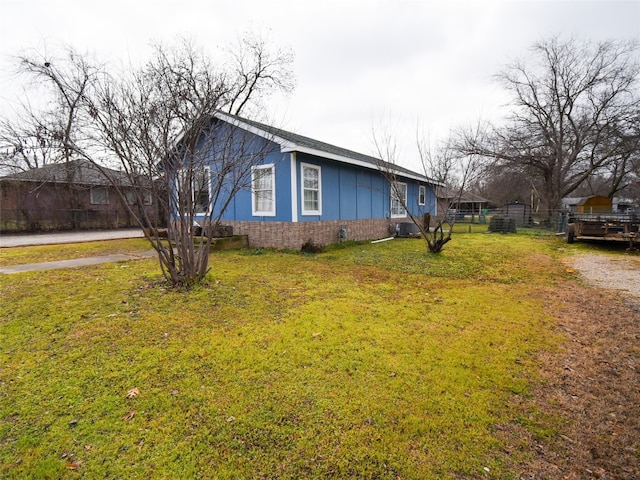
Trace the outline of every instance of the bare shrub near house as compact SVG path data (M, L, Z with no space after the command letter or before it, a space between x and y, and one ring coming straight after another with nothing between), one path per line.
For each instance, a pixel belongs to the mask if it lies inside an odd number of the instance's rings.
M65 140L64 146L76 156L93 162L121 195L125 194L104 166L111 162L129 177L131 183L144 182L144 187L151 188L165 215L166 233L159 231L159 223L139 208L130 211L157 252L163 275L172 286L187 288L202 280L209 269L209 248L214 230L233 196L238 190L250 187L251 167L262 159L269 144L266 140L260 145L248 144L249 138L217 124L211 115L218 110L247 115L260 111L261 100L275 91L290 92L293 86L289 69L293 57L289 51L271 48L264 39L248 36L228 52L225 60L216 65L206 53L186 42L170 47L156 45L151 59L141 68L123 73L112 73L103 68L98 69L89 86L79 91L68 78L74 75L73 64L70 70L48 68L54 61L48 61L32 71L33 78L55 83L68 96L76 96L88 121L77 126L81 133ZM196 215L204 228L196 228ZM38 62L23 58L35 66ZM140 196L143 189L133 189ZM144 204L141 196L137 203Z
M450 211L459 205L465 187L476 174L479 169L481 159L474 155L468 155L462 154L456 150L451 140L433 147L420 129L417 130L416 143L418 153L425 176L433 179L440 188L447 188L456 192L453 196L445 200L447 204L436 209L436 215L425 214L419 217L414 215L413 211L398 179L398 158L395 138L386 126L382 125L379 129L373 131L373 141L378 157L382 159L379 163L379 169L389 183L393 202L401 204L410 220L417 228L426 243L428 251L432 253L439 253L452 238L452 234L456 219L456 215L449 215Z

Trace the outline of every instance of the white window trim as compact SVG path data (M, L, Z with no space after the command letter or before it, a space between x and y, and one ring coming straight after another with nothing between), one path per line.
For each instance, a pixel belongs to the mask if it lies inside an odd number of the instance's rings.
M252 173L251 182L251 200L252 216L276 216L276 193L275 170L275 164L267 164L255 166L251 169ZM271 169L272 200L272 209L268 211L264 211L256 210L255 192L254 185L254 172L258 170L263 170L265 169Z
M322 184L321 167L317 165L309 164L305 163L301 163L301 190L302 194L301 199L301 215L322 215ZM318 209L314 210L307 210L305 207L304 194L305 190L304 183L304 169L307 168L317 170L318 174Z
M418 204L422 206L424 206L426 202L426 186L422 185L419 185L418 198Z
M397 188L395 188L393 184L391 184L390 197L390 218L406 218L407 214L406 208L403 206L407 205L407 193L408 191L407 184L403 182L395 182L396 185L404 185L404 197L403 202L400 202L400 206L405 213L399 214L393 214L393 202L397 192Z

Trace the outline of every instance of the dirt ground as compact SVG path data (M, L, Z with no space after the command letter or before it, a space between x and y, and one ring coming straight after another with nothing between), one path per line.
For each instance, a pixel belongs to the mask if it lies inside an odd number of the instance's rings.
M599 254L585 254L567 260L567 271L576 275L577 279L561 289L549 288L549 304L553 315L559 319L558 332L564 339L559 351L544 353L540 359L543 384L529 400L544 418L560 427L560 434L522 438L522 431L508 431L510 447L533 451L533 460L521 468L521 479L614 479L627 480L640 479L640 255L610 256Z

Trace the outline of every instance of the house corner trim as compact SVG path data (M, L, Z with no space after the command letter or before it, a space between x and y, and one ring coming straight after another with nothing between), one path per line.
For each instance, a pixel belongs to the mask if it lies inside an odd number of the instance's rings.
M298 222L298 204L297 181L297 155L295 151L290 153L291 171L291 220L294 224Z

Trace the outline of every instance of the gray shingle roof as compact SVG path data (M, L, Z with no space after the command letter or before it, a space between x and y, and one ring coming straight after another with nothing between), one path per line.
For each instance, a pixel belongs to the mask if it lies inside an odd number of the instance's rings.
M400 166L392 164L375 157L363 154L301 135L285 130L267 125L263 123L224 113L215 114L216 117L226 121L229 119L233 120L241 126L244 124L266 133L267 138L272 137L273 142L280 143L283 139L288 145L281 145L284 151L295 151L306 150L314 152L327 154L331 157L337 157L346 161L351 160L359 163L368 168L379 170L383 169L401 175L406 175L412 178L418 179L428 183L438 183L422 174Z
M464 191L461 194L458 190L450 189L441 189L438 193L438 198L445 199L457 199L460 194L460 202L465 203L488 203L488 200L480 196L470 192Z
M47 183L67 183L71 180L74 184L91 185L108 185L109 183L104 174L95 165L85 160L73 160L66 163L54 163L43 166L43 167L1 177L2 180L10 180L29 181ZM124 172L103 167L105 171L115 179L119 179L122 185L131 184L127 176Z

